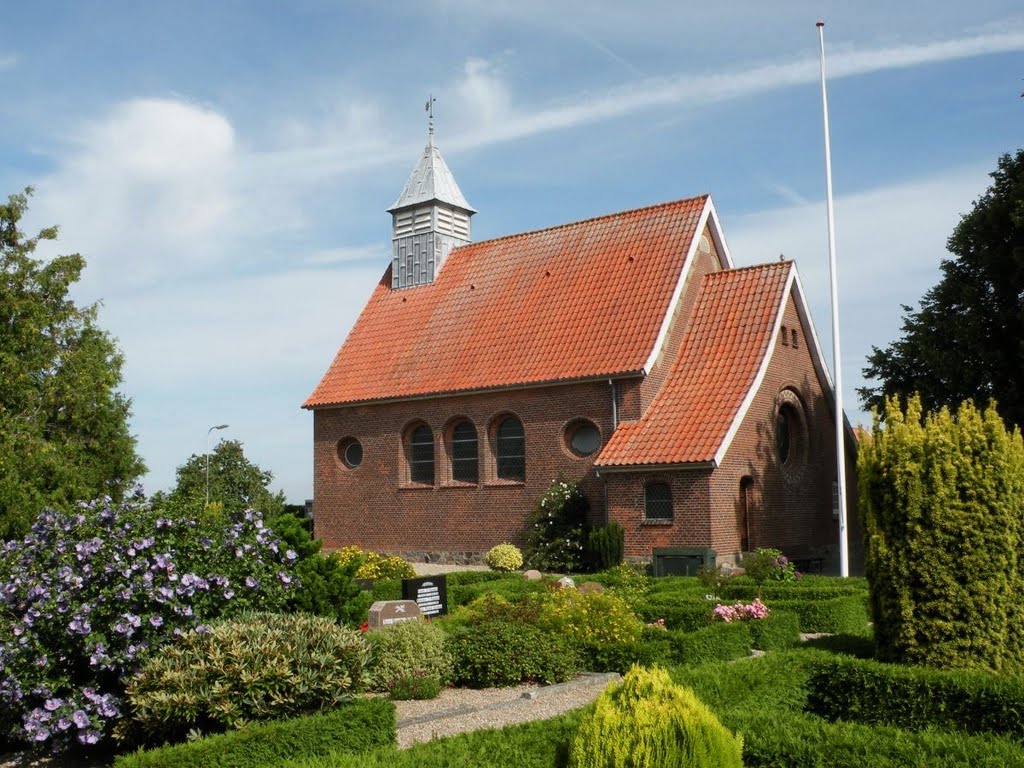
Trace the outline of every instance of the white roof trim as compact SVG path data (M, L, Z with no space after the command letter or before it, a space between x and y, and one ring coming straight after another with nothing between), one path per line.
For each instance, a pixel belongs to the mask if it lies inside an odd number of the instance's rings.
M710 196L708 196L692 238L676 285L651 352L643 368L643 374L648 374L652 370L663 350L673 318L678 307L701 237L706 226L710 228L711 233L720 257L724 257L725 263L724 268L732 268L732 262L718 220L717 214Z
M714 459L717 466L721 464L747 413L762 384L777 345L778 336L789 297L793 296L796 306L798 316L802 325L814 368L827 398L829 398L833 408L835 402L833 382L823 356L795 263L792 263L767 350L755 379L748 391ZM848 440L846 446L856 448ZM853 433L847 422L847 431Z
M787 280L776 315L766 352L763 357L754 381L748 390L714 458L716 464L720 466L724 458L764 380L775 349L777 339L783 320L791 289L796 279L796 272L795 265L791 264Z

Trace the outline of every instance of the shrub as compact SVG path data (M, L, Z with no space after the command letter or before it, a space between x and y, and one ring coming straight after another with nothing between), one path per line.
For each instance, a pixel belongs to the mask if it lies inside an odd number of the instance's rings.
M392 700L428 700L436 698L445 687L438 677L421 672L414 673L402 675L390 681L388 692Z
M353 561L361 562L354 576L359 579L383 580L413 578L415 574L413 567L399 557L379 554L365 551L356 546L349 546L333 552L331 556L336 559L342 564L347 564Z
M929 728L999 733L1024 741L1024 678L997 676L983 671L946 671L909 667L851 658L837 658L812 664L808 688L808 709L824 718L854 720L867 724L886 724L913 730Z
M346 753L363 753L375 748L389 746L395 742L396 722L394 705L382 698L354 700L327 713L281 721L250 725L241 730L212 735L192 742L134 753L117 758L114 763L115 768L234 768L266 767L282 765L292 760Z
M710 625L713 605L702 597L696 599L682 600L668 596L653 596L634 606L638 614L645 622L654 622L660 619L664 619L665 625L670 629L688 632L696 630Z
M563 634L578 642L594 642L603 643L636 642L640 637L644 625L633 613L623 599L612 593L581 592L572 588L553 591L538 597L539 611L536 622L538 626L550 632Z
M876 412L872 438L858 449L859 496L866 537L866 571L871 587L871 610L879 659L952 668L978 667L1010 672L1024 668L1024 613L1018 606L1024 588L1024 570L1020 558L1024 529L1024 443L1018 430L1008 432L992 404L981 414L969 401L960 406L955 419L947 409L924 416L919 398L913 397L902 412L898 399L887 400L884 430Z
M753 552L744 554L741 560L741 565L744 569L746 575L752 579L760 589L767 581L777 581L786 582L795 580L798 574L793 563L778 549L766 548L757 548Z
M699 665L710 661L723 660L727 661L749 656L752 648L752 637L747 622L728 623L717 623L703 629L688 633L676 632L669 633L675 660L682 665Z
M698 580L704 589L711 595L720 596L723 587L732 577L726 573L721 565L716 564L714 565L704 565L699 568L696 575Z
M613 521L604 527L591 530L587 537L585 548L585 558L588 568L592 571L602 571L619 566L623 562L624 554L625 532L621 525Z
M521 551L515 546L509 543L503 543L494 546L486 553L485 562L493 570L505 572L516 571L523 565L523 557Z
M396 681L417 677L437 679L439 687L450 679L452 670L452 656L445 646L445 634L437 625L423 621L409 621L399 623L377 631L371 632L367 636L372 652L372 661L370 667L373 689L379 691L393 691Z
M507 601L520 602L526 595L544 593L548 587L544 581L534 581L526 579L520 574L505 575L499 580L487 582L480 582L463 585L449 585L448 593L449 607L455 607L462 606L473 602L482 597L490 595L500 596Z
M793 647L799 643L799 619L796 614L784 611L774 611L771 615L763 619L748 622L747 626L751 636L753 648L762 651L782 650Z
M336 706L364 688L364 668L368 659L368 648L360 633L324 617L254 613L211 625L202 632L192 632L150 659L128 683L126 691L131 711L130 726L120 731L125 738L139 735L149 739L180 738L191 728L218 730L239 727L250 721L280 718Z
M508 686L531 681L546 683L562 682L569 679L579 670L579 659L575 648L564 638L528 624L500 622L489 622L477 625L457 628L449 635L449 645L454 657L454 682L472 687Z
M592 712L584 715L570 744L569 762L570 768L603 768L742 767L742 737L732 735L690 690L673 684L667 673L659 668L647 670L638 667L628 671L621 684L612 684L598 699Z
M1006 738L973 736L960 732L927 731L915 733L891 727L877 726L873 727L853 722L829 722L809 714L769 712L750 709L741 712L722 714L722 721L744 733L744 765L753 768L865 768L906 768L910 766L933 768L961 768L965 766L1024 766L1024 748Z
M176 635L189 635L200 623L247 608L279 609L295 580L292 568L297 553L285 548L254 512L235 522L209 524L163 517L142 501L141 492L130 500L117 506L106 500L81 505L73 515L48 510L39 516L29 536L0 548L0 613L9 618L0 623L0 722L12 739L45 744L56 750L100 742L113 721L120 717L124 679L158 648Z
M282 544L296 553L297 558L294 564L294 570L300 585L289 595L286 607L289 612L302 612L331 617L351 626L358 626L365 617L370 601L355 581L358 562L354 560L346 563L338 559L321 555L322 541L312 537L307 529L308 521L294 513L285 511L269 520L269 526L281 540Z
M769 609L759 599L755 599L751 604L745 604L738 602L731 606L718 604L712 611L712 619L729 623L735 621L749 621L765 619L769 614Z
M666 632L660 632L655 636L643 635L639 641L608 643L594 642L584 643L579 646L582 667L588 671L599 672L615 672L624 673L634 666L645 666L666 665L673 661L673 653L670 640Z
M525 560L529 567L548 572L578 572L582 569L587 514L589 510L589 503L575 481L568 482L561 479L554 482L540 499L527 524Z
M808 633L840 633L863 634L868 622L866 598L862 596L853 596L816 601L794 600L773 600L771 604L772 610L783 610L795 613L799 617L800 631Z

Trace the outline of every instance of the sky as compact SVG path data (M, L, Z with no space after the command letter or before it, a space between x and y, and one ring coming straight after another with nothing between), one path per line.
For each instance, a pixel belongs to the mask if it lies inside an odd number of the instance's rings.
M116 338L125 360L122 390L133 402L132 430L149 471L143 482L148 492L172 487L177 467L221 437L238 440L293 504L312 496L312 413L301 409L390 261L390 207L414 166L426 140L425 100L435 97L436 142L471 206L475 241L707 193L713 197L733 260L740 266L786 257L796 260L826 357L832 360L818 19L825 20L844 397L851 422L867 422L856 396L867 354L899 337L902 312L938 280L947 237L987 186L998 157L1021 147L1024 114L1024 8L1010 0L720 3L499 0L365 0L41 1L5 7L0 36L0 195L35 187L24 230L59 224L60 240L37 254L82 253L88 266L74 293L79 303L101 302L99 324Z

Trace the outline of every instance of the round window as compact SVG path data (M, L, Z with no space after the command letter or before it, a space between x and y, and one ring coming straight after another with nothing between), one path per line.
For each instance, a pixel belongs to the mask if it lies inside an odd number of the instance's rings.
M776 409L774 421L774 445L776 457L783 476L789 482L794 483L802 480L807 466L810 445L808 427L804 410L801 401L794 391L787 389L779 393L776 402Z
M345 467L349 469L355 469L361 464L363 457L363 449L361 443L354 438L347 438L338 442L337 448L338 458Z
M588 421L582 421L571 425L569 429L569 446L574 453L580 456L589 456L593 454L601 447L601 437L598 428L592 423Z

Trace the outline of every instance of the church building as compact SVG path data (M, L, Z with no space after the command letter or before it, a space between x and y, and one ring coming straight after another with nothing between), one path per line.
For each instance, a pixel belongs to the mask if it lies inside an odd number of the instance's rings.
M833 503L836 474L832 386L793 261L735 268L711 197L703 195L480 242L472 242L471 221L474 214L433 140L433 130L421 157L392 208L392 259L354 326L304 406L314 414L314 525L327 550L352 545L414 559L457 562L478 560L497 542L522 543L528 516L554 479L576 479L588 498L593 526L615 521L625 528L627 558L642 561L671 548L713 549L719 563L735 561L742 552L766 546L834 572L838 567L838 512ZM852 479L854 444L848 437L847 475Z

